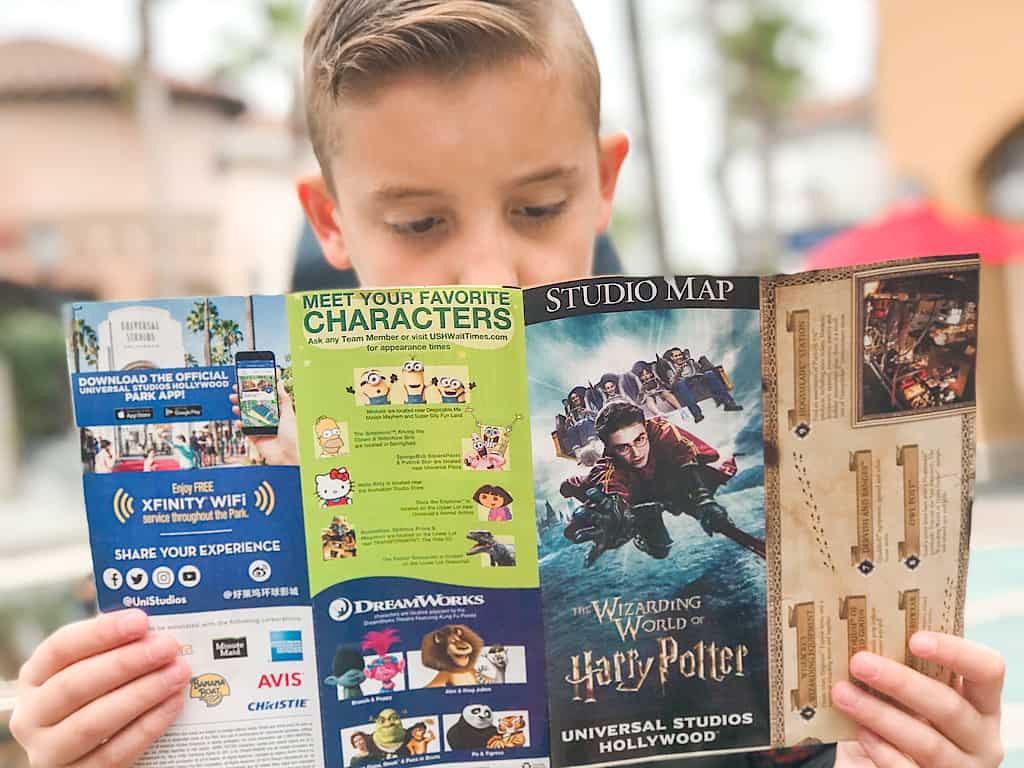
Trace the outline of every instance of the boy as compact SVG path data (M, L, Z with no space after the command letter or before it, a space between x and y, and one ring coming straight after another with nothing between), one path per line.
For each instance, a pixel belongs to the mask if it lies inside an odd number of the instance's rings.
M328 261L336 268L355 267L364 286L464 283L526 285L580 277L589 272L594 236L608 225L617 176L629 146L621 133L598 139L599 79L594 53L570 0L323 0L316 6L306 37L306 102L310 132L323 175L299 182L299 196ZM173 722L181 707L189 670L171 637L147 633L148 618L139 611L120 611L59 630L39 647L22 669L11 728L36 766L116 767L130 764ZM923 677L902 665L864 653L853 658L853 673L902 706L893 706L845 682L834 686L833 700L866 728L859 743L839 746L837 768L905 766L995 766L1000 762L999 703L1004 665L999 655L950 636L919 633L910 646L919 656L949 666L966 679L957 691ZM725 764L742 766L748 758L734 757Z

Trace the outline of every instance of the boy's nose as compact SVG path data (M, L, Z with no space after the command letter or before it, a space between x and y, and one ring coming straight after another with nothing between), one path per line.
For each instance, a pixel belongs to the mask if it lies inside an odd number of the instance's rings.
M480 226L467 233L460 243L460 253L458 282L462 284L477 285L519 285L518 253L513 240L500 226Z

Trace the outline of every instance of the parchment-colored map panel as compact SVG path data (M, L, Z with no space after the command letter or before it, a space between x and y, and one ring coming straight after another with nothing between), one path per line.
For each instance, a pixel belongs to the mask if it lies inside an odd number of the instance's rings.
M864 424L860 396L867 341L858 331L864 281L854 276L804 284L774 286L775 348L778 382L774 406L778 455L774 517L781 531L775 541L776 595L782 629L776 636L775 657L782 660L773 684L776 731L772 737L787 744L852 737L856 728L830 706L830 688L835 681L849 679L848 660L862 649L900 660L927 674L946 679L945 671L922 664L907 652L907 640L918 629L959 632L962 619L962 586L966 554L965 522L973 477L973 412L966 402L954 410L934 409L922 418L908 419L893 395L893 415ZM914 331L922 335L932 332L924 324ZM976 317L976 299L967 310ZM949 358L960 350L940 350Z

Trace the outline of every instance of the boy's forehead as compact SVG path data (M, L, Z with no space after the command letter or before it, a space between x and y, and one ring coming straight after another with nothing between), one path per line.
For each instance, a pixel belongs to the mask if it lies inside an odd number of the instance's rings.
M539 182L576 173L597 172L597 137L572 76L525 57L455 78L420 75L400 78L379 89L372 97L344 98L335 106L328 124L333 149L330 160L334 180L345 179L339 187L355 183L363 193L415 196L416 187L407 187L408 178L441 184L459 177L455 169L471 174L475 168L493 180L499 176L509 183Z

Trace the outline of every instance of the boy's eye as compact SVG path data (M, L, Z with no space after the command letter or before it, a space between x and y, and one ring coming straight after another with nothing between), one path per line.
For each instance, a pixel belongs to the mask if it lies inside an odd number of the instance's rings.
M403 235L422 235L427 234L444 223L444 218L436 216L431 216L424 218L406 222L391 223L389 226L396 232Z
M557 203L546 205L533 205L523 206L513 209L512 213L516 216L520 216L529 220L540 220L554 217L562 213L568 203L564 200Z

